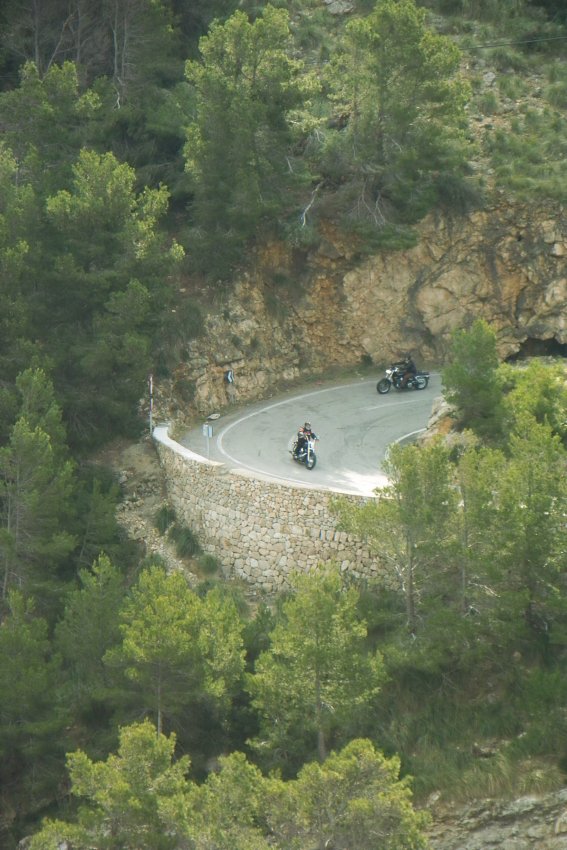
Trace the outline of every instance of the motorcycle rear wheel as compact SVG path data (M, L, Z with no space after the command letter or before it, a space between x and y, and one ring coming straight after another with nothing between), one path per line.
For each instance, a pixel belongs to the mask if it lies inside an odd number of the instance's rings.
M386 378L382 378L377 384L377 393L384 394L388 393L391 387L391 382Z
M428 385L429 378L425 376L416 376L414 380L415 388L419 390L425 389Z

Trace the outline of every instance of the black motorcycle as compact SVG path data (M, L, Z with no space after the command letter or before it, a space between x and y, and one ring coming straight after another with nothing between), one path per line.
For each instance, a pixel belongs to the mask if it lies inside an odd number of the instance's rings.
M290 450L293 459L297 462L305 465L310 470L315 467L317 459L315 451L315 439L319 439L313 436L306 439L299 451L297 448L299 440L295 439Z
M386 376L377 383L377 391L381 394L385 394L389 392L392 386L396 389L411 389L420 390L425 389L428 385L430 374L427 372L421 371L417 371L415 375L410 375L404 387L400 386L405 370L405 365L402 361L391 365L386 371Z

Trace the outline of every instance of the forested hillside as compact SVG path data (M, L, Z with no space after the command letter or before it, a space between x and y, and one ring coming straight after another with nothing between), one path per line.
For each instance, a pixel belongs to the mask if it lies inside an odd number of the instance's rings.
M203 582L196 588L141 553L115 522L120 482L94 458L114 438L138 439L143 425L139 409L150 373L166 378L203 325L202 313L245 272L249 258L265 241L279 240L302 258L329 221L350 239L355 259L416 244L418 223L429 213L465 215L501 192L523 201L567 201L567 15L562 0L391 0L258 2L229 0L4 0L0 12L0 845L10 850L33 833L32 848L130 848L374 847L378 829L381 848L421 848L427 818L412 806L411 786L422 802L432 790L469 797L482 788L506 792L560 785L566 768L566 389L561 363L532 364L524 370L498 364L493 330L481 323L455 336L443 383L455 410L455 440L392 453L389 497L356 515L337 504L343 525L365 535L398 578L386 591L331 573L298 577L293 593L251 609L242 590L214 578L214 563L201 556ZM186 558L199 555L199 542L164 506L155 523Z

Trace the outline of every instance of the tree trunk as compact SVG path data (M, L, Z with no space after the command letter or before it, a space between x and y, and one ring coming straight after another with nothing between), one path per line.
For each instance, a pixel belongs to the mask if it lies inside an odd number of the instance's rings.
M318 757L321 764L326 760L326 745L322 720L322 706L320 681L317 677L316 684L316 707L317 729L317 741Z

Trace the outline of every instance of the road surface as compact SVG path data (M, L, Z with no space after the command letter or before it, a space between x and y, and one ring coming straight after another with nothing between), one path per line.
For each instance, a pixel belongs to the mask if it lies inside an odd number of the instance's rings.
M224 463L230 468L244 469L259 478L275 480L289 485L371 496L375 488L383 486L386 480L381 470L389 445L396 441L410 440L426 427L431 411L434 398L441 394L441 380L438 374L432 373L428 388L421 391L407 390L381 395L376 392L376 383L381 376L326 386L312 385L308 388L292 391L275 399L259 403L206 422L186 434L179 442L196 453ZM289 452L292 439L303 422L309 420L320 441L316 443L317 465L312 471L293 460ZM204 436L203 424L212 427L212 437Z

